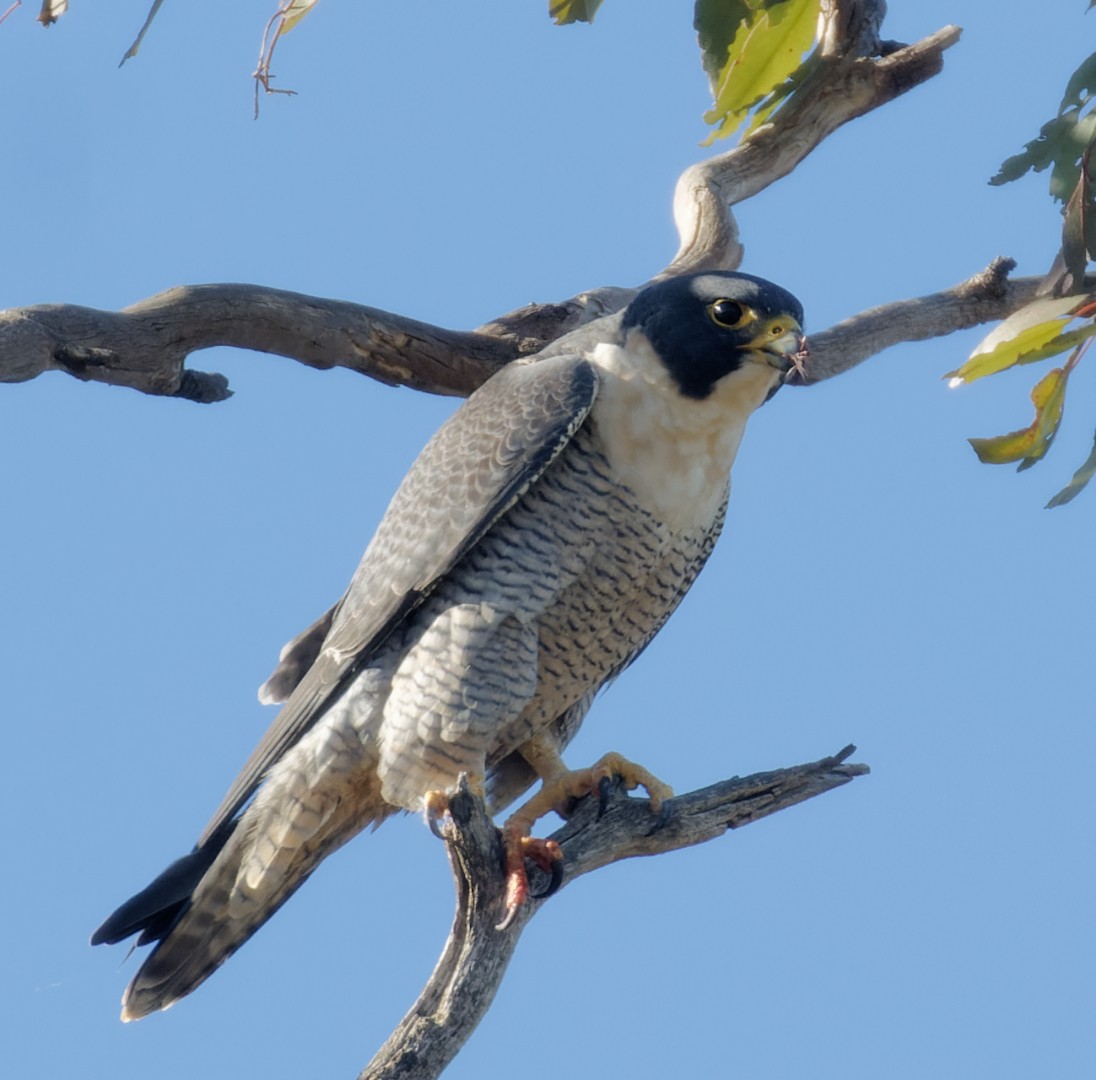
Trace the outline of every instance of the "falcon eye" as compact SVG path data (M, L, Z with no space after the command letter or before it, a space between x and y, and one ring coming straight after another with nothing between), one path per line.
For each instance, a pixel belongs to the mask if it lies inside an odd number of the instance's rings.
M708 311L714 322L721 326L729 328L738 328L747 320L751 313L748 308L732 300L724 298L715 301L710 305Z

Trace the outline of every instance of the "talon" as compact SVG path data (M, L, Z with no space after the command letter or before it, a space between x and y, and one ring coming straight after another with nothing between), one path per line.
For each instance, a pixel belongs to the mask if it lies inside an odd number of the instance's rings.
M675 812L675 800L671 797L663 800L655 821L645 836L651 837L655 835L668 825L674 816Z
M440 840L446 841L448 840L439 823L441 818L448 814L448 799L443 791L431 791L426 794L423 802L424 814L427 825L433 835Z
M515 901L511 901L510 896L510 888L508 887L504 918L494 927L498 931L504 931L510 927L524 902L524 898Z
M645 789L649 798L651 813L657 817L648 835L656 833L666 825L673 815L673 790L644 768L615 753L607 753L590 770L593 775L599 777L610 776L610 785L617 779L626 791L631 791L639 787ZM599 820L607 804L605 781L598 779L597 787L602 801L598 816Z
M502 931L512 925L519 909L529 898L542 899L557 892L563 883L562 853L556 842L532 839L531 832L537 821L553 811L566 819L575 800L596 792L598 797L598 820L602 817L610 802L618 782L627 792L641 786L647 792L654 821L648 836L665 827L673 815L672 789L643 768L614 753L605 754L592 768L575 771L566 770L553 743L533 739L522 748L522 754L543 780L541 789L508 818L502 829L507 884L504 905L504 917L496 928ZM531 895L524 863L527 857L551 877L544 891Z
M509 822L503 829L503 840L506 864L507 884L504 905L505 914L501 922L496 926L496 930L504 930L511 925L519 909L530 898L538 899L550 895L560 887L563 876L562 865L563 855L559 844L555 841L537 839L523 833L523 825ZM527 858L544 872L550 875L550 881L544 893L531 894L525 864Z
M562 858L553 862L549 868L550 880L546 887L540 892L531 895L533 899L543 899L553 895L561 888L564 878L563 863Z
M600 821L608 807L613 793L613 780L612 776L607 775L601 777L597 782L597 788L599 804L596 820Z

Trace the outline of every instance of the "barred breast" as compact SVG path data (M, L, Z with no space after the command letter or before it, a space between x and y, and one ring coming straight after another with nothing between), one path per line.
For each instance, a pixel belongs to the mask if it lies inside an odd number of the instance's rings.
M654 636L683 597L709 555L721 527L726 499L726 482L707 519L681 532L665 525L615 476L598 423L587 423L548 470L447 577L407 625L379 732L381 790L387 802L414 809L428 791L450 787L462 770L479 776L620 672Z

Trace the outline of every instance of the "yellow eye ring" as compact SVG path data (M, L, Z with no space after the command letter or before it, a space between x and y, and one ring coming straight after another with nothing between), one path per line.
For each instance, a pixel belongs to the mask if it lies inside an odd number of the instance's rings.
M721 298L712 302L708 308L708 313L711 319L718 325L725 328L736 329L742 326L754 317L751 309L729 298Z

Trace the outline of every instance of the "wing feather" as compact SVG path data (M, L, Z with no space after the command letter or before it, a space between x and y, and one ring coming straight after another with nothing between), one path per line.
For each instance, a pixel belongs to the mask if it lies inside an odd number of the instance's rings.
M201 845L240 810L269 770L315 723L326 707L396 627L413 612L439 581L543 473L583 423L596 397L598 380L595 368L578 355L559 355L512 363L481 386L430 440L397 490L343 598L336 608L323 644L229 790L201 837ZM299 656L315 648L314 626L287 647Z
M339 605L335 604L306 629L285 645L281 651L277 667L258 692L259 701L264 704L280 704L286 700L318 657L331 626Z

